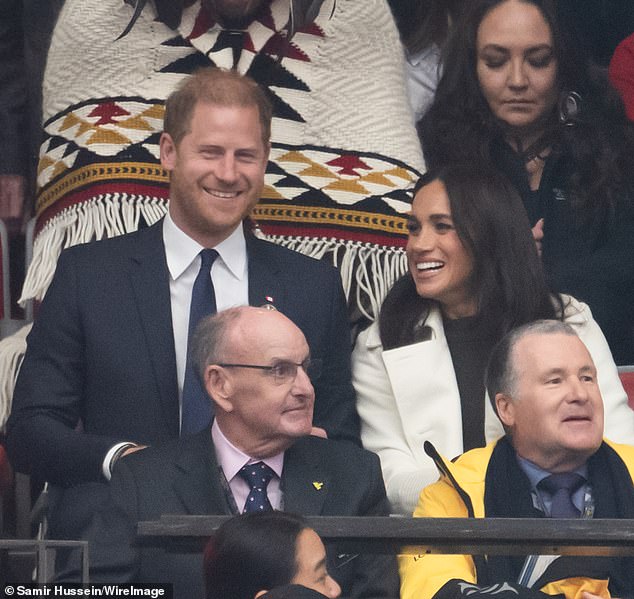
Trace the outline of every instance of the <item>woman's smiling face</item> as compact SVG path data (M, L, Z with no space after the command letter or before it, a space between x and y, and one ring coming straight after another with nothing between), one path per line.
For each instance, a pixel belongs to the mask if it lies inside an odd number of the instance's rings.
M471 281L474 268L473 257L459 237L454 225L449 200L445 186L440 180L436 179L419 190L414 199L411 212L408 218L408 229L409 233L406 250L410 272L415 284L417 292L421 297L432 299L440 303L444 315L449 318L457 318L475 315L477 308L477 303L473 293Z

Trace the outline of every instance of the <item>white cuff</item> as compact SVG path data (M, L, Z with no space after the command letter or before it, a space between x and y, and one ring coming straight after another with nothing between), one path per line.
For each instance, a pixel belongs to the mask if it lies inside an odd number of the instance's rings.
M110 481L112 473L112 467L115 465L111 463L115 455L118 451L124 447L135 447L137 444L130 442L122 442L113 446L107 453L103 461L102 466L102 472L107 481Z

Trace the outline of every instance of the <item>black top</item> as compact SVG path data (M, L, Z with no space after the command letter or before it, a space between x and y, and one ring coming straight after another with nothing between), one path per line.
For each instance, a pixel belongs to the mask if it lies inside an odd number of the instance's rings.
M540 218L544 218L544 232L542 261L549 288L552 292L569 294L589 305L593 315L606 337L617 365L634 363L634 204L628 194L618 200L613 214L607 213L602 217L586 222L580 220L569 192L570 167L555 149L546 160L538 190L531 191L525 167L520 157L506 143L499 141L492 146L492 159L498 167L512 182L521 196L532 227Z
M562 30L570 36L570 41L577 52L589 57L598 64L606 67L618 43L634 32L634 3L630 0L558 0L556 4L559 21Z
M491 332L485 329L483 321L478 316L455 319L447 319L443 317L443 325L452 360L461 400L463 439L464 452L477 447L482 447L486 444L484 430L485 400L485 390L484 379L487 362L491 351L496 340Z

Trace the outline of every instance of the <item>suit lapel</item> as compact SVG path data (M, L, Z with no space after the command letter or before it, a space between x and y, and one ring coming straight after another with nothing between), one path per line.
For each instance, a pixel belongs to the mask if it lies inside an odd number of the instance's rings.
M130 278L135 297L140 320L144 330L146 343L153 367L161 409L169 429L177 436L179 432L178 392L169 284L169 278L162 235L162 220L153 226L138 233L136 251L131 257L130 268Z
M173 490L182 502L187 514L231 514L231 509L229 505L218 475L218 467L211 437L210 428L187 439L180 444L175 460L176 467L178 471L173 484Z
M282 279L283 272L276 255L272 252L268 242L258 239L249 233L245 233L247 246L248 262L249 304L253 306L260 306L271 303L281 312L285 312L286 300L286 288Z
M432 339L383 351L382 356L389 379L400 421L408 441L413 446L421 447L424 440L428 440L434 444L445 447L444 451L450 455L457 455L463 452L462 423L462 412L460 397L450 352L444 334L441 315L439 310L432 308L425 323L432 330ZM430 417L422 418L421 396L425 398L424 411ZM377 329L373 329L376 333L376 341L380 342ZM421 368L425 376L421 377Z
M285 452L284 467L282 477L282 486L284 494L284 510L309 516L322 514L324 504L328 494L335 491L330 488L331 482L329 475L321 466L315 456L310 450L310 439L305 438L298 441Z

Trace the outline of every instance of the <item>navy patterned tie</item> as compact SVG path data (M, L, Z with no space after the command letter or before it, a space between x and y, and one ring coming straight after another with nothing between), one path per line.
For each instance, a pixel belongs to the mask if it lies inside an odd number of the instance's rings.
M267 487L271 479L275 476L275 472L262 461L251 464L247 464L240 469L239 474L249 485L250 491L245 504L244 512L269 511L273 509L267 495Z
M551 513L550 517L555 518L575 518L579 517L580 513L573 503L572 498L573 494L584 484L585 480L581 475L574 473L565 473L553 474L545 478L539 482L538 487L546 491L552 496Z
M201 265L192 290L188 334L188 348L182 398L181 436L192 434L200 431L208 426L211 420L212 410L212 404L194 367L190 354L190 344L197 325L202 318L216 312L216 300L210 273L213 263L218 256L218 252L213 249L204 249L200 252L201 260Z

